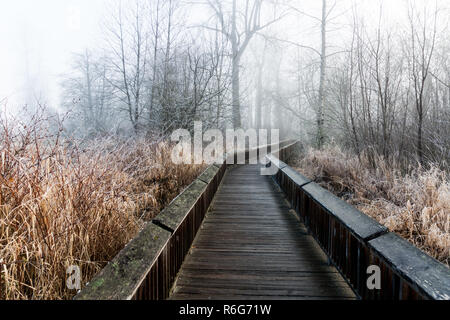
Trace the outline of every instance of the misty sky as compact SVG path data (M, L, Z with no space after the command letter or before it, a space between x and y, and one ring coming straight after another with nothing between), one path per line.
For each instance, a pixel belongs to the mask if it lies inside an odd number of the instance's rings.
M67 72L70 61L71 54L93 44L99 33L99 23L106 0L2 0L0 6L0 41L2 49L0 53L0 99L8 97L8 104L22 103L29 85L33 87L34 95L38 95L41 91L45 93L44 100L48 100L51 105L57 102L58 82L61 74Z
M69 71L71 54L82 51L87 47L95 47L95 43L99 42L101 21L110 0L1 0L0 5L0 102L6 97L10 108L34 98L40 98L51 106L57 108L59 92L58 88L61 75ZM316 38L314 34L305 35L300 29L311 30L315 27L306 19L296 23L296 29L292 28L292 22L281 23L277 28L286 28L286 33L296 41L314 42ZM369 0L338 0L337 14L344 8L349 8L351 3L355 2L371 16L379 5L379 1ZM390 16L395 20L396 15L405 11L405 0L391 0L383 2ZM319 15L321 1L315 0L300 0L296 3L304 11ZM431 0L419 0L419 4L431 3ZM191 19L195 19L195 13L190 12ZM340 35L333 34L335 38Z

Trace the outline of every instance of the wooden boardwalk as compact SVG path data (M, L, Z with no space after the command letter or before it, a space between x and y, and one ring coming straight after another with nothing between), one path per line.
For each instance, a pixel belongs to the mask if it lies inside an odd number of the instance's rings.
M284 197L283 193L270 178L260 175L260 166L245 166L229 167L210 209L176 280L171 296L173 300L186 299L217 300L228 299L355 299L355 294L334 267L328 265L328 259L300 222Z

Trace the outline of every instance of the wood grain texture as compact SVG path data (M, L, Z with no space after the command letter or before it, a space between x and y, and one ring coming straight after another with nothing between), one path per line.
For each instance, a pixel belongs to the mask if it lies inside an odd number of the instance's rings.
M260 166L231 166L227 172L201 228L182 266L170 298L176 300L196 299L203 300L212 299L216 300L229 299L241 300L248 299L355 299L355 295L348 285L334 267L328 265L328 259L298 219L285 198L284 194L269 177L260 175Z

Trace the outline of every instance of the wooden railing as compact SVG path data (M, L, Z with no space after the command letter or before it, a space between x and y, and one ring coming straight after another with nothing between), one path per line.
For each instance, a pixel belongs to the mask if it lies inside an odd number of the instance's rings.
M293 207L302 221L330 259L360 298L375 300L383 299L388 300L424 299L450 300L450 269L446 266L424 253L407 241L388 231L385 227L294 170L274 155L267 155L268 165L274 165L280 170L272 177L286 194ZM369 266L379 266L381 278L381 289L370 290L367 285ZM284 149L280 157L285 160L296 146L292 145Z
M228 164L239 158L240 153L244 153L247 162L251 160L252 150L246 150L224 157L223 163L212 165L162 211L155 219L148 223L138 235L102 270L96 276L74 299L79 300L160 300L167 299L178 272L190 248L200 226L223 177ZM255 148L256 154L263 159L266 153L284 154L283 148L288 148L294 143L290 140L286 140L277 145L269 145Z

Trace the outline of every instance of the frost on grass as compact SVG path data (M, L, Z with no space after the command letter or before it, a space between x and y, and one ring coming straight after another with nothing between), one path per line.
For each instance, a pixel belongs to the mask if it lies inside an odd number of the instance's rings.
M80 265L83 278L81 283L86 283L132 239L147 221L153 217L200 174L204 166L174 165L170 160L171 146L165 143L154 143L143 138L121 139L114 137L106 137L82 142L61 138L61 131L48 130L48 121L34 120L30 124L16 124L12 126L6 120L1 123L0 134L0 299L69 299L76 293L65 288L66 268L71 265Z
M388 164L381 156L369 157L363 154L359 158L345 153L337 147L329 147L322 150L310 149L300 160L294 161L292 165L300 172L362 211L404 238L445 264L450 265L450 185L448 173L436 167L432 167L428 169L418 168L411 169L406 173L402 173L395 164Z

